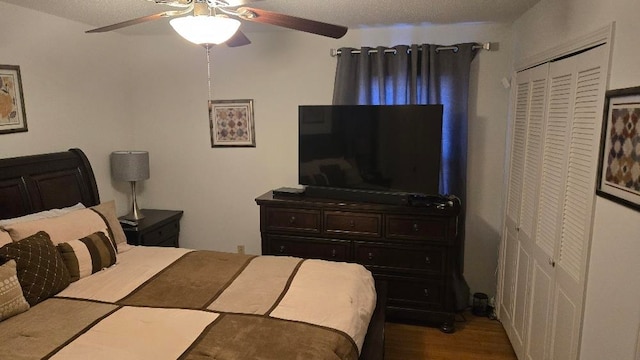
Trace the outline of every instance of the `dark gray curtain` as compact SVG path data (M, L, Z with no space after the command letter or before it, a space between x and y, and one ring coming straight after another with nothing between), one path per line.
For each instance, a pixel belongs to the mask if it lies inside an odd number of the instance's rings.
M456 50L438 50L443 46L426 44L409 46L403 45L390 48L380 47L376 48L364 47L360 49L348 48L341 48L338 58L334 89L333 104L340 105L444 104L442 150L442 160L440 176L440 193L457 195L465 205L466 193L467 144L467 118L470 65L477 51L473 49L474 43L456 44Z

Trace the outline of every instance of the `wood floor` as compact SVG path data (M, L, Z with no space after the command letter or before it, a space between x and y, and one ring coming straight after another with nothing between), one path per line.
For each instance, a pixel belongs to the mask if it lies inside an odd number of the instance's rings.
M434 328L403 324L387 323L385 327L385 360L463 360L470 359L513 360L517 359L501 323L496 320L491 320L485 317L477 317L469 313L465 313L466 322L456 322L456 333L450 334L442 333L438 328ZM457 320L463 320L458 315Z

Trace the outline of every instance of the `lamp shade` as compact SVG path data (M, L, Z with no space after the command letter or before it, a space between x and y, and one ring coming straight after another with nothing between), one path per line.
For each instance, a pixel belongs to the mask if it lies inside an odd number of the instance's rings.
M146 151L116 151L111 153L111 172L113 180L122 181L134 181L145 180L150 177L149 164L149 153Z
M179 35L191 42L197 44L220 44L226 41L233 36L240 26L240 21L219 15L217 16L200 15L196 16L188 16L171 19L170 24Z

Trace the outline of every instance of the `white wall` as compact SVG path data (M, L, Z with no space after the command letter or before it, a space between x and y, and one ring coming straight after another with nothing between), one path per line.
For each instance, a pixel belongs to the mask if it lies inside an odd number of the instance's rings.
M248 34L253 45L237 48L218 47L211 51L213 99L254 99L257 148L211 148L207 107L208 94L206 53L202 47L189 44L176 36L134 38L132 82L136 102L131 106L135 121L136 147L151 151L151 179L145 182L143 206L184 209L180 244L187 247L235 251L238 244L244 244L248 253L260 254L259 209L253 199L274 188L297 185L297 106L303 104L331 104L336 59L329 56L330 48L426 43L450 44L462 42L499 42L502 50L493 52L480 52L473 64L474 79L471 86L469 138L469 174L466 276L473 290L495 294L495 272L500 234L502 207L502 169L509 92L500 85L502 77L509 77L511 61L509 25L467 24L467 25L350 30L343 39L334 40L298 32L282 31L266 34Z
M640 320L640 254L640 213L629 209L602 198L597 198L587 286L581 352L581 359L635 359L636 345ZM640 2L636 0L616 0L612 1L590 0L543 0L514 23L515 62L603 27L615 21L615 30L609 90L640 85L640 48L638 44L638 15L640 11Z
M81 148L87 155L93 166L102 200L117 199L123 204L125 197L111 186L108 158L110 151L131 145L133 137L127 130L131 120L127 110L130 100L127 77L128 73L126 43L125 38L113 35L96 42L84 33L86 26L0 2L0 64L20 66L28 128L28 132L0 135L0 158L66 150L73 147Z

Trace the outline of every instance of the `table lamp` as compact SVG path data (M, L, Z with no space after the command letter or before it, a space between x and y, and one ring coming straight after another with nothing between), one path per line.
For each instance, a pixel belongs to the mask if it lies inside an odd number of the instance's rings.
M129 181L131 185L132 199L131 209L130 213L125 216L123 219L135 221L142 220L144 216L138 207L136 196L136 182L139 181L149 179L150 175L149 168L149 155L147 151L115 151L111 153L111 170L112 178L117 181Z

